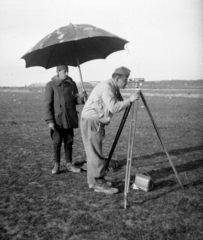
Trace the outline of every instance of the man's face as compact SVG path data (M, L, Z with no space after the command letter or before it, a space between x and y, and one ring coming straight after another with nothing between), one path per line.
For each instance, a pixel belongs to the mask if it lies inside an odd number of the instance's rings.
M68 77L68 68L66 69L64 69L58 72L58 74L59 78L63 80L66 79L67 75Z
M120 89L124 89L126 86L128 82L128 77L130 76L127 76L127 77L123 75L123 76L118 78L117 81L117 85Z

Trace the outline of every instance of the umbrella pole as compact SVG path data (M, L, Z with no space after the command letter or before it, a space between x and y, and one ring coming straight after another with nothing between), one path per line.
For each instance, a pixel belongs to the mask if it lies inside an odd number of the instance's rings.
M83 82L82 75L80 67L78 60L78 59L77 57L78 67L79 71L81 80L82 89L83 93L87 94L86 93L86 91L85 91ZM87 97L86 96L88 95L84 96L84 102L86 102L87 101Z
M86 90L85 92L83 81L82 74L79 62L77 54L76 55L77 63L79 71L81 81L82 91L82 92L86 94ZM88 101L87 100L87 97L84 96L84 102Z
M77 52L76 45L74 41L74 46L76 58L77 64L79 71L81 83L83 93L84 92L85 92L83 81L82 74L80 66L78 57Z
M81 70L80 65L77 57L77 62L80 76L82 88L82 91L85 92L83 81Z

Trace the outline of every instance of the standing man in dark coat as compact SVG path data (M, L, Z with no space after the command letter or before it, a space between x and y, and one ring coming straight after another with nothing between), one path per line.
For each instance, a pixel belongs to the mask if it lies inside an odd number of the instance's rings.
M54 155L54 160L55 164L51 174L58 174L60 171L60 166L61 146L64 141L64 149L65 153L66 163L67 170L73 172L77 173L82 170L72 164L72 148L74 137L74 133L73 129L78 127L78 114L76 110L76 104L84 104L86 96L85 92L81 95L78 94L78 90L76 84L68 75L68 66L62 65L56 67L57 75L53 77L51 81L46 84L45 93L45 120L49 127L53 143Z

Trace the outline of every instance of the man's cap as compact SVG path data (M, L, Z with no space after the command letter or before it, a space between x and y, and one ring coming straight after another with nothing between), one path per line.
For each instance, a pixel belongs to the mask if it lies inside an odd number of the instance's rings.
M115 69L114 73L120 74L125 76L128 77L129 76L131 71L127 68L122 66L122 67Z
M68 68L68 66L66 65L60 65L58 66L57 66L56 70L59 71L63 70L67 70Z

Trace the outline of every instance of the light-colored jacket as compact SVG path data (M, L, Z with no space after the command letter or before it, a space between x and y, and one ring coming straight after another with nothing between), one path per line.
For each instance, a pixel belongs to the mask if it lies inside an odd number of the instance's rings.
M130 101L129 99L123 100L123 99L119 90L114 81L116 80L112 79L109 79L98 84L92 91L83 109L81 116L83 118L97 119L98 120L104 124L109 124L111 119L114 114L119 112L123 110L129 106L130 105Z

